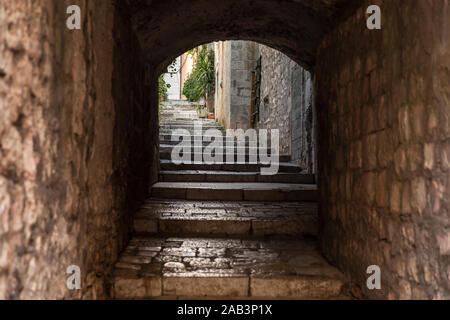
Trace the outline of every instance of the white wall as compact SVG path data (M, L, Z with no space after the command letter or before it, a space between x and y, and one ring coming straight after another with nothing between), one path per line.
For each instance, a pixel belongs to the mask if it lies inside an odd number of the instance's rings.
M181 98L181 84L180 86L181 78L181 74L180 70L181 64L181 57L176 58L176 63L174 66L170 66L168 69L168 73L164 74L164 79L167 83L171 85L171 86L168 90L168 99L171 100L180 100Z

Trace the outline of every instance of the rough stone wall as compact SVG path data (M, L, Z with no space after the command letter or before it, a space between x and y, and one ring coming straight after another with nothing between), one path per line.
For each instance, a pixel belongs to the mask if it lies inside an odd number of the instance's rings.
M260 92L261 100L259 108L259 117L258 128L263 129L278 129L280 137L280 154L291 154L291 113L292 109L291 98L291 84L292 80L291 67L291 60L286 56L280 52L260 44L261 64L261 85Z
M145 91L139 83L144 67L138 58L129 59L130 47L140 50L129 29L119 33L120 37L113 34L114 26L125 22L118 18L116 9L110 1L17 0L0 2L0 282L0 299L102 298L108 295L106 281L110 269L126 239L131 225L127 202L142 196L142 187L147 182L137 180L136 176L150 173L148 166L138 167L139 161L153 157L151 152L144 152L144 138L135 140L138 133L149 125L150 119ZM83 31L69 31L65 26L66 8L74 3L82 8ZM66 287L68 265L80 265L82 274L82 291L68 291Z
M291 94L290 98L291 108L290 121L291 133L291 152L292 160L296 162L309 173L317 173L316 167L317 163L316 157L317 147L316 131L317 129L314 104L313 81L311 74L291 60Z
M260 44L260 51L262 60L261 79L261 101L259 109L259 117L258 128L274 129L278 129L280 133L280 154L291 154L292 160L296 162L303 168L309 172L315 172L315 161L314 157L315 147L313 112L313 91L312 78L310 73L302 68L295 62L281 52Z
M387 1L370 1L352 17L325 37L318 51L316 74L317 105L319 124L319 186L321 202L321 248L330 260L351 276L353 281L360 286L364 295L373 298L429 298L450 299L450 237L449 233L450 197L450 68L450 4L446 1L408 0L391 0ZM369 4L380 4L382 9L382 31L367 30L364 12ZM382 289L369 291L366 287L366 268L371 265L380 265L381 271Z

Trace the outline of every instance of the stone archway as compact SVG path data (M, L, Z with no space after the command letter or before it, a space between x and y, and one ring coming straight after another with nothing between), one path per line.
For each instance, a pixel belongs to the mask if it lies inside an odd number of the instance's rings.
M145 1L72 1L83 9L83 27L80 32L65 29L65 5L62 1L2 2L0 6L0 62L0 204L0 298L19 298L104 297L112 266L130 235L132 204L142 199L157 171L157 138L156 77L172 59L190 47L209 41L232 39L254 40L271 46L285 53L307 69L314 71L319 125L319 157L321 218L321 247L326 256L355 282L364 284L367 265L378 264L383 272L382 291L371 291L362 286L363 295L373 298L449 298L448 263L449 248L448 223L450 179L449 153L450 125L449 61L450 43L448 31L450 8L446 1L409 0L375 1L315 0ZM82 266L84 289L80 292L67 292L65 269L72 263ZM365 8L375 3L382 7L382 31L369 31L365 26ZM153 71L148 82L144 71L146 65Z
M323 36L356 10L361 4L362 0L351 0L313 1L309 0L287 1L255 1L249 0L215 1L199 0L197 1L166 1L162 2L150 1L132 1L124 3L124 10L128 11L137 36L148 60L155 66L158 73L162 72L165 66L176 57L197 45L220 40L251 40L265 44L285 53L307 70L311 70L315 64L316 50ZM163 21L170 21L170 23L160 23Z

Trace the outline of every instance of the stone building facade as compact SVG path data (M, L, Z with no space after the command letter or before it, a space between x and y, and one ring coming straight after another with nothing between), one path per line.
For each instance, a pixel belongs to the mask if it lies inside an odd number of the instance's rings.
M255 69L258 55L258 44L253 42L245 41L227 41L215 43L216 80L216 117L223 126L228 129L248 129L250 125L250 104L252 84L251 72Z
M340 269L353 283L357 283L362 297L400 299L450 299L450 232L450 150L450 36L449 32L450 8L447 1L418 0L322 1L231 0L187 1L156 1L18 0L0 3L0 298L18 299L107 298L111 269L128 240L136 204L148 195L149 186L157 179L159 166L157 77L176 56L198 44L221 39L254 39L284 52L314 74L315 101L317 109L320 247L328 261ZM66 7L74 3L82 7L83 31L70 31L65 28ZM377 4L383 7L382 30L367 30L365 13L367 6ZM74 264L81 266L83 288L79 291L66 290L67 267ZM382 290L369 290L366 286L367 266L375 264L381 267Z
M170 86L167 93L169 100L180 100L182 92L182 55L181 57L176 58L172 64L168 68L167 73L165 73L164 78L165 82Z
M258 45L261 59L261 79L259 112L257 128L278 129L280 133L280 154L291 154L291 160L296 162L307 171L311 173L315 172L315 125L313 102L313 86L311 74L302 68L298 64L282 53L278 51L263 45Z
M307 171L311 173L315 172L315 124L313 102L313 84L311 74L302 68L298 64L282 53L269 47L248 41L227 41L216 43L216 62L217 88L216 92L218 121L227 128L236 128L249 129L251 120L251 108L252 72L256 72L257 62L261 58L261 68L260 101L259 106L255 106L255 112L258 111L255 121L254 128L267 129L278 129L280 134L280 154L291 155L291 159L299 164Z

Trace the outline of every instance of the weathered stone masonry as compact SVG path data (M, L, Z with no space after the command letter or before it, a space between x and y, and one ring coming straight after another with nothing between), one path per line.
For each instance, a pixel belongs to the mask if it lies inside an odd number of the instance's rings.
M96 1L19 0L0 2L0 298L106 298L108 273L127 239L133 207L156 178L158 129L156 86L148 87L173 59L194 46L212 41L236 39L257 41L278 49L315 74L316 103L318 114L319 184L321 208L321 247L326 257L352 279L368 298L449 298L450 126L450 42L449 35L450 7L447 1L423 0L356 1L346 0L308 1L197 0L193 1L114 1ZM363 14L369 4L381 4L384 28L380 31L367 31ZM83 14L83 31L68 31L65 27L65 9L72 4L80 4ZM66 288L66 267L77 263L82 269L82 292L69 292ZM382 271L382 291L365 290L367 265L378 264ZM340 21L361 4L359 11L341 25ZM144 70L150 71L145 82Z
M280 154L291 154L291 160L296 162L309 173L316 173L316 163L315 156L316 152L315 123L313 103L313 86L311 74L281 52L260 44L259 49L262 60L261 77L261 100L259 110L259 119L258 128L278 129L280 134Z
M148 162L154 152L148 140L152 136L141 133L151 131L148 127L152 120L148 106L148 89L143 89L144 65L138 57L129 60L130 47L139 53L139 47L127 22L118 14L120 10L108 1L20 1L0 2L0 246L0 298L101 298L107 295L105 279L129 233L132 204L146 194L150 168L140 161ZM65 10L70 3L80 5L83 13L83 31L69 31L65 26ZM66 268L73 264L81 266L83 290L71 293L66 287Z
M319 168L321 200L321 238L323 250L327 257L360 284L365 284L367 265L378 264L382 271L382 290L369 291L362 285L363 293L371 297L398 298L449 298L450 268L449 264L450 246L449 230L450 198L450 107L450 40L449 36L450 6L446 1L375 1L383 7L383 25L381 31L369 31L366 27L362 9L324 38L318 52L316 74L317 109L319 113Z

